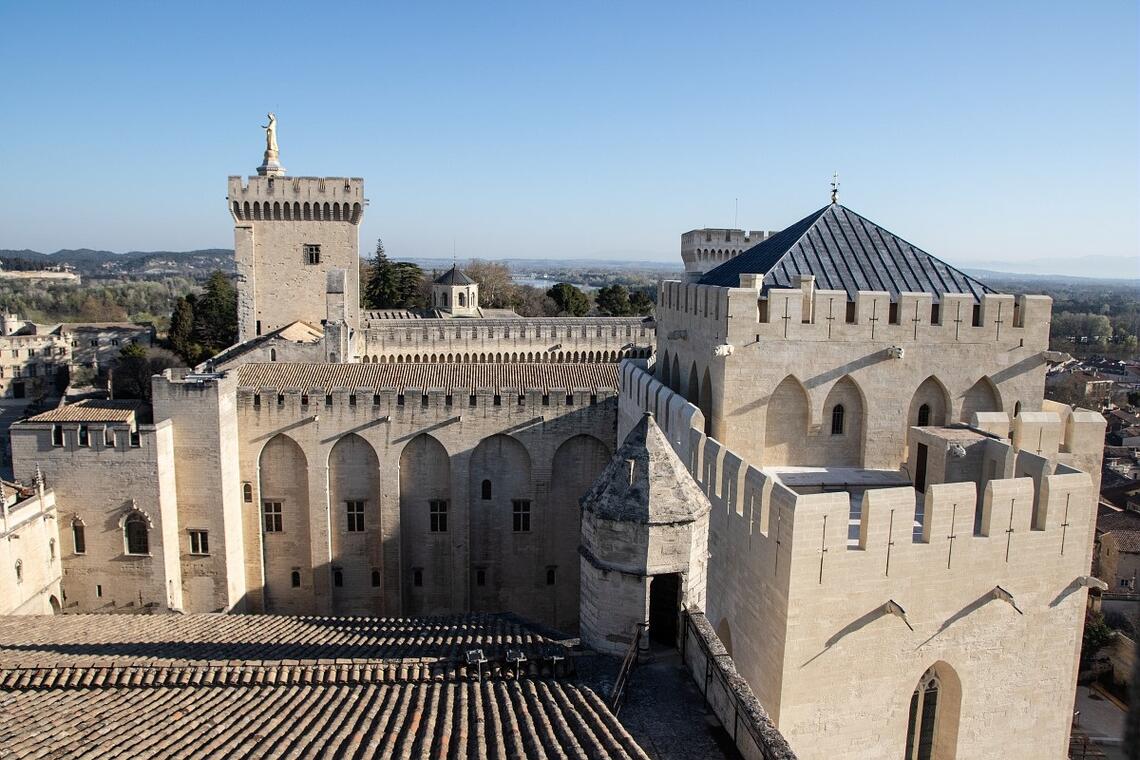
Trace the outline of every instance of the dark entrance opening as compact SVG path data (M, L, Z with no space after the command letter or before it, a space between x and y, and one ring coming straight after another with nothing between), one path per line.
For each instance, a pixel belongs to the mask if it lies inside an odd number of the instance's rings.
M675 647L677 643L680 606L680 575L676 573L653 576L650 586L649 634L651 641L671 647Z
M915 468L914 483L915 489L920 492L925 492L928 452L926 444L918 443L916 452L917 460Z
M18 381L12 383L12 390L13 398L21 399L26 397L25 383Z

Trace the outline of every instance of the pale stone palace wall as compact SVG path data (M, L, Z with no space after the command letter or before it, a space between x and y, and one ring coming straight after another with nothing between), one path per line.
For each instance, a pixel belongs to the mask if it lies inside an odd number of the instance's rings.
M356 335L358 356L364 363L417 362L586 362L618 361L624 358L649 357L656 343L656 330L653 320L637 317L554 317L549 318L420 320L367 319Z
M930 294L903 294L895 305L886 292L858 292L850 306L845 292L814 290L809 275L802 290L771 290L762 298L756 287L725 288L668 281L660 289L658 307L658 377L701 409L707 433L758 465L838 465L893 468L906 458L908 429L916 424L921 405L930 407L930 425L969 420L974 412L1037 412L1042 406L1051 299L1041 296L986 295L977 306L969 295L945 294L935 310ZM838 403L844 406L846 421L841 435L832 435L832 413Z
M258 547L245 545L238 461L239 431L237 424L235 396L236 377L207 377L191 375L184 370L152 381L154 415L156 419L169 421L173 430L173 447L177 455L170 468L176 480L179 528L178 551L184 596L184 609L189 612L208 612L244 608L246 604L246 575L243 571L249 553L257 553ZM209 553L191 553L189 530L207 531Z
M646 410L654 412L676 449L712 501L707 613L738 667L800 757L834 758L859 746L860 756L890 758L903 754L910 696L921 675L933 665L944 686L941 718L958 726L939 735L956 743L957 757L1060 757L1065 752L1086 592L1078 580L1089 572L1096 499L1089 476L1058 461L1077 452L1016 450L1009 442L975 433L985 451L967 483L941 483L938 477L966 474L966 465L951 473L937 463L956 461L953 455L932 459L920 514L914 488L868 488L863 496L856 542L848 543L852 510L849 492L799 494L780 481L779 469L763 469L703 434L704 415L634 362L623 362L619 436ZM1033 425L1056 426L1053 420L1014 420L1024 439L1043 440ZM1092 440L1095 430L1058 435L1058 441ZM996 587L1007 591L1022 613L993 595ZM889 600L905 611L906 622L883 609ZM1064 424L1103 426L1075 415Z
M239 342L301 320L319 324L326 318L326 274L336 267L348 271L346 299L349 323L357 325L359 312L359 255L358 228L366 202L361 178L274 177L270 176L229 177L227 201L235 226L235 256L239 297L238 312ZM304 246L320 245L320 263L308 263Z
M239 388L236 397L242 489L251 489L243 508L250 609L276 612L397 615L436 614L466 610L510 611L569 631L577 627L579 516L578 499L604 467L612 451L611 432L616 420L616 391L478 391L474 396L404 390L404 394L383 390ZM268 500L282 505L283 531L265 533L262 506ZM364 501L364 531L359 534L347 530L346 501ZM514 531L513 500L530 500L529 531ZM446 531L431 531L430 501L447 501ZM490 482L489 498L484 498L484 479Z
M580 513L577 501L609 461L617 413L616 389L479 389L474 393L408 389L240 387L238 371L201 376L174 369L153 382L156 425L141 425L135 447L128 424L23 421L13 427L14 468L23 475L41 467L61 506L67 611L92 611L132 606L175 607L191 612L227 610L315 614L400 615L509 610L563 630L575 630L578 622ZM122 520L136 508L149 520L149 555L131 555L126 550ZM281 504L282 531L265 531L265 501ZM363 501L363 531L348 531L347 505ZM446 527L432 530L431 500L446 500ZM86 552L76 553L71 528L76 519L84 525ZM529 501L528 523L515 530L515 500ZM194 552L189 532L205 531L208 550ZM86 427L88 446L79 445L79 426Z
M0 505L0 615L15 614L52 614L60 609L62 597L59 521L53 492L37 489L30 496L17 494L11 484L5 482Z
M133 445L130 424L22 422L11 427L14 472L21 475L33 473L38 465L48 486L55 494L63 538L60 553L64 563L65 611L94 611L125 607L181 608L183 596L178 554L180 536L174 477L173 424L168 420L152 425L137 425L137 445ZM148 526L149 552L141 555L127 553L123 524L134 511L142 515ZM85 552L77 553L72 528L77 522L85 528ZM80 429L85 427L88 445L80 445ZM55 427L62 435L62 445L54 445Z

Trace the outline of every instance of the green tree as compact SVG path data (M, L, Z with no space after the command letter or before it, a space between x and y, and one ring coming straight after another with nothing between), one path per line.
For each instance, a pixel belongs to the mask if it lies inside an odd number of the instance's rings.
M642 290L638 290L631 293L630 298L631 313L634 314L644 316L651 314L655 306L655 302L652 296L648 293Z
M150 371L146 349L140 345L131 343L121 349L120 354L112 371L111 382L111 389L113 398L120 399L145 399L149 397Z
M424 307L425 302L421 285L424 278L423 271L419 266L409 262L392 262L387 256L382 241L378 239L374 257L368 263L368 274L362 293L362 306L371 309L411 309Z
M195 342L211 355L235 343L237 339L237 297L236 290L225 274L220 271L214 271L208 280L203 294L193 302L193 325L192 334Z
M1099 650L1115 638L1116 633L1106 622L1102 613L1088 610L1086 614L1081 653L1080 658L1083 663L1089 663Z
M596 296L597 308L601 314L609 316L626 316L634 313L631 304L629 291L623 285L616 284L600 288Z
M560 315L585 316L590 310L591 306L589 297L578 288L568 283L563 282L557 284L547 291L547 296L551 298L557 306Z
M194 344L194 315L193 300L187 297L180 297L176 302L170 320L170 326L168 334L168 343L173 351L192 364L200 352L200 348Z
M110 385L113 399L138 399L150 402L152 397L151 376L178 365L178 359L170 352L163 349L148 349L134 343L123 347L112 371Z

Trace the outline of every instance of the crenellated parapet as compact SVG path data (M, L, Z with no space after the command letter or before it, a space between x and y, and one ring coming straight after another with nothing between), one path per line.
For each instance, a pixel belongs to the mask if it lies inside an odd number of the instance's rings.
M663 281L659 290L657 314L663 335L682 325L691 325L700 332L738 345L769 340L822 341L873 341L893 344L1010 342L1016 345L1046 347L1052 300L1047 296L995 294L983 294L980 300L967 293L944 293L936 299L931 293L902 293L895 299L886 291L858 291L851 298L846 291L815 289L813 276L802 276L802 288L760 290L762 279L759 275L741 275L741 287L730 288L673 281Z
M327 221L348 222L357 226L362 219L365 203L362 178L318 177L284 177L262 176L247 177L231 176L228 180L228 199L231 214L236 222L265 221Z

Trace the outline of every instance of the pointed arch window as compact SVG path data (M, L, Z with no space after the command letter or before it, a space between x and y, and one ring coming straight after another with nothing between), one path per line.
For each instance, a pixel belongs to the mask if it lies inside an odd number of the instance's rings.
M831 422L831 435L841 435L844 433L845 411L843 404L838 404L832 409Z
M929 404L922 404L919 408L917 418L917 426L924 427L930 425L931 410Z
M937 676L933 670L928 670L923 676L911 697L906 743L905 760L933 760L936 720L941 685Z

